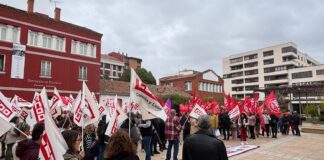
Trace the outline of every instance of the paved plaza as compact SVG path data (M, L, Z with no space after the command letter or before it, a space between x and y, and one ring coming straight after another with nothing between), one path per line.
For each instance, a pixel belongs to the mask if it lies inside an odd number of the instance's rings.
M251 144L260 146L260 148L229 158L229 159L234 160L295 160L324 160L324 135L322 134L302 133L301 137L291 135L285 136L278 135L277 139L262 137L255 140L248 140L248 143ZM161 154L155 155L151 158L154 160L165 160L166 156L166 151L163 151ZM225 141L226 147L232 146L239 145L240 141L238 140ZM141 160L145 160L145 152L139 149L138 148L139 154ZM182 160L182 147L183 141L179 149L179 154L178 158Z

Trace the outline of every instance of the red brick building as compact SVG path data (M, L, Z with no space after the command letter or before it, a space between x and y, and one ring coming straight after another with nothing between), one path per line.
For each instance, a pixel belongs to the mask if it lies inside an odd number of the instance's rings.
M204 97L218 97L223 96L224 90L224 85L223 87L224 82L222 78L213 71L211 70L207 70L203 72L201 72L190 70L183 70L185 71L180 71L178 75L163 77L159 79L160 83L160 85L172 86L177 87L188 93L192 95L196 92L197 96Z
M40 13L34 12L34 0L28 0L28 7L27 11L0 4L0 91L4 93L6 97L11 97L16 94L28 100L32 99L35 91L39 91L42 87L46 87L49 93L56 87L61 94L75 94L81 89L82 81L86 81L90 90L99 93L100 89L99 83L100 81L100 66L101 42L102 34L96 32L89 29L66 22L60 20L60 14L61 10L55 7L55 19ZM21 64L11 64L15 58L13 54L13 47L17 45L25 49L24 59L24 65L20 66L20 71L23 71L22 77L13 77L12 68Z

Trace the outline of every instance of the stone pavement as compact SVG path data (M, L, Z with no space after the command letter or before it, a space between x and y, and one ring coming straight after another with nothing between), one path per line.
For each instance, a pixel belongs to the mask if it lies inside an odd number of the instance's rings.
M248 144L259 145L260 148L229 158L231 160L276 160L280 159L281 160L324 160L324 135L320 134L302 133L301 137L294 136L290 134L290 135L286 136L282 136L279 134L277 139L262 137L258 138L255 140L248 140ZM152 156L152 160L165 160L166 156L166 151L164 151L160 154ZM224 142L227 147L232 146L239 145L240 141L238 140L232 140ZM145 160L145 153L139 148L138 150L140 159ZM179 148L179 154L178 158L182 159L182 143Z

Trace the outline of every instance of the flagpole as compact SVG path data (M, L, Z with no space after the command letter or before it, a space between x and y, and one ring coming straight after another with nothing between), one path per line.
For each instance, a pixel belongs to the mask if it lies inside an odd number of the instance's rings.
M27 137L29 136L15 126L14 124L10 123L9 124L21 133L25 136Z

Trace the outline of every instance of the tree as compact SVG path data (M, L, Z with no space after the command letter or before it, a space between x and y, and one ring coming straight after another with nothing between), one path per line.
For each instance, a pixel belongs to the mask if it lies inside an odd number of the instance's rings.
M145 84L151 84L156 85L156 80L151 72L146 70L145 68L138 68L136 69L135 70L135 71L141 79ZM125 69L122 75L119 79L121 81L123 81L130 82L131 72L131 70L129 69L126 70Z
M186 103L186 99L185 97L178 94L171 94L169 95L165 95L161 97L160 97L164 102L169 98L171 99L173 104L184 104Z

